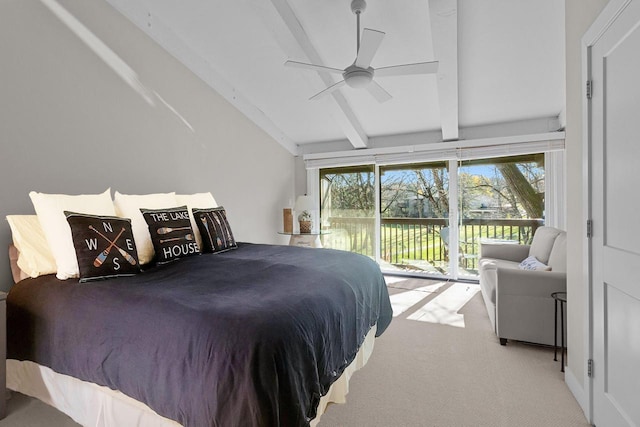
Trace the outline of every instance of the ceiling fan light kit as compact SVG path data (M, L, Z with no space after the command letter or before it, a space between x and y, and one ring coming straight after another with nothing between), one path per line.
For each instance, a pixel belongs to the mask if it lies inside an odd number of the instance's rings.
M342 80L326 88L309 99L312 100L320 99L345 85L357 89L366 88L371 95L380 102L385 102L393 97L373 79L376 72L371 63L385 35L385 32L365 28L360 37L360 14L366 10L366 0L351 0L351 9L357 18L357 55L354 63L343 70L322 65L305 63L294 61L286 61L284 66L296 67L321 72L340 73L344 76ZM394 76L414 74L425 74L436 73L438 68L438 61L432 61L383 67L379 69L378 76Z

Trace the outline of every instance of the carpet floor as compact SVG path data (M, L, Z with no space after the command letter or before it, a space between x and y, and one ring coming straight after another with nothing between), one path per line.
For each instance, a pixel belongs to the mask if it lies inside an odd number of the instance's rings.
M589 426L583 412L565 384L560 362L553 362L553 348L538 346L511 341L502 347L492 329L478 285L429 281L417 279L388 278L388 285L396 316L385 333L376 340L374 351L367 365L352 377L346 404L330 406L321 419L320 427L425 427L429 426L448 427L516 427L539 426L552 427ZM430 312L437 312L438 316L426 316ZM466 289L467 299L462 298Z
M491 328L478 285L388 277L388 284L396 316L386 332L376 340L374 351L367 365L352 377L346 404L329 406L318 427L483 427L517 427L538 426L558 427L589 426L579 406L565 385L559 362L553 362L553 349L510 341L507 346L501 346ZM6 418L0 422L0 427L78 427L70 418L41 402L17 393L12 393Z

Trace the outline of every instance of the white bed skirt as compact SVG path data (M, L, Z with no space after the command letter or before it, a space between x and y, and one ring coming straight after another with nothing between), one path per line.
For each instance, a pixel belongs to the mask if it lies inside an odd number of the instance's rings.
M38 399L68 415L76 422L86 427L181 427L179 423L161 416L146 405L117 391L55 372L49 368L30 361L21 361L10 359L6 361L7 369L7 388ZM311 427L316 426L329 403L345 403L349 381L353 373L365 365L373 351L376 329L375 324L367 335L355 359L345 370L341 377L333 383L326 395L322 397L318 406L316 418L310 422Z

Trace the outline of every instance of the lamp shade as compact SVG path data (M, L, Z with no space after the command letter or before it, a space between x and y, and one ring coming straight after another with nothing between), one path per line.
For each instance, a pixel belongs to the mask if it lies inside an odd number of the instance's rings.
M298 196L294 207L295 211L299 212L313 210L315 207L313 199L311 196L303 195L305 196Z

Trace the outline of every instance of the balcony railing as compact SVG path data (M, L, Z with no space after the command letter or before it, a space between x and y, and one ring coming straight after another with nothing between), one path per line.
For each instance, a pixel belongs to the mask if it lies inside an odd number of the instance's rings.
M429 270L433 272L447 273L449 256L449 239L448 220L437 218L381 218L380 261L404 269ZM485 239L508 240L524 244L529 244L536 229L543 224L541 219L487 219L463 219L459 232L459 247L460 266L469 274L476 274L480 241ZM333 232L325 237L325 246L351 251L373 257L375 249L375 218L361 218L331 217L327 228Z

